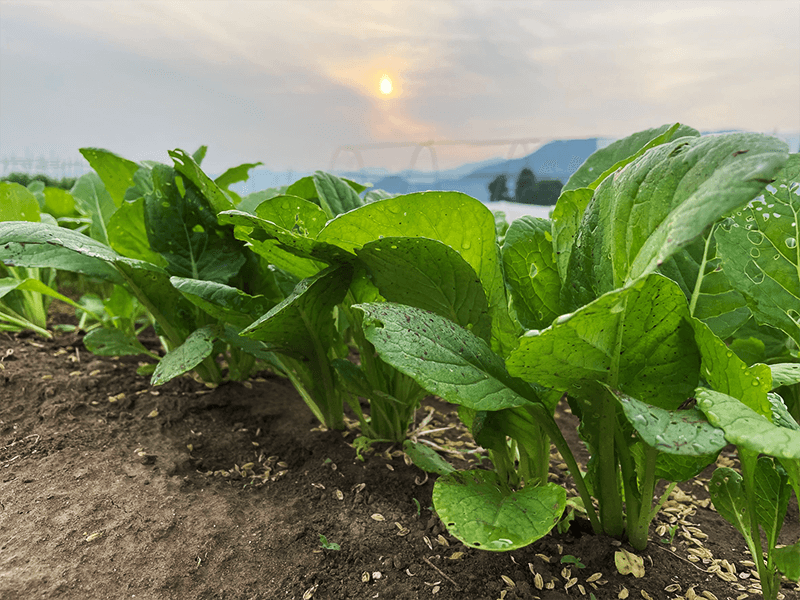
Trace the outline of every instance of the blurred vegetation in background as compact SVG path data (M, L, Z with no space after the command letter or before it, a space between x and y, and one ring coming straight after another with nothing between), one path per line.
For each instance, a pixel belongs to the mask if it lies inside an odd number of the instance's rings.
M44 183L45 187L52 187L66 190L70 190L78 179L73 177L65 177L60 179L56 179L44 174L34 174L18 172L13 172L8 175L0 178L0 181L5 181L17 183L27 188L31 182L38 181Z
M503 174L498 175L488 186L490 197L490 202L504 201L547 206L555 205L563 186L562 182L558 180L537 180L532 170L526 167L522 169L517 178L515 186L515 195L511 195L508 188L507 176Z

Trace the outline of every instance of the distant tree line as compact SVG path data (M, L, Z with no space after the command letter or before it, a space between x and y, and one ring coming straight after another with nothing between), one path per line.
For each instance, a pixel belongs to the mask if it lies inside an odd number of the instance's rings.
M20 184L26 187L33 181L40 181L44 183L46 187L51 187L63 189L68 191L75 185L76 178L65 177L60 179L55 179L43 174L36 174L32 175L28 173L14 172L0 178L0 181L6 181Z
M516 180L514 197L510 195L506 174L499 174L488 186L490 197L490 202L499 201L507 201L525 204L544 205L550 206L555 204L563 186L559 180L537 180L532 170L526 167L522 169Z

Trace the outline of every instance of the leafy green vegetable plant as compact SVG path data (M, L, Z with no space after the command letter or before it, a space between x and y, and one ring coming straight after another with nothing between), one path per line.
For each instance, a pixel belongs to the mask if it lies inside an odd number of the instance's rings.
M383 359L420 382L423 387L478 414L481 410L501 420L495 431L524 438L536 429L523 424L524 411L537 414L527 421L545 429L570 466L594 529L618 536L625 532L635 548L646 547L648 526L666 495L653 504L653 494L658 478L674 482L689 479L711 462L726 441L699 411L680 409L700 381L701 349L696 339L687 291L661 272L676 271L676 262L720 219L759 195L788 159L784 144L769 137L746 134L700 137L695 130L678 125L640 133L591 158L558 200L549 232L545 223L528 222L527 231L508 229L509 252L504 256L513 311L529 331L516 340L503 337L514 330L503 326L503 303L494 303L491 348L481 346L474 334L436 315L420 313L405 305L365 303L357 306L366 314L366 334ZM564 392L581 423L580 432L592 455L586 475L579 470L552 420L552 405ZM450 504L486 483L479 478L459 476L456 494L438 497L437 512L446 513ZM498 446L501 439L491 428L476 430L476 439ZM499 523L506 516L500 513L490 522ZM685 279L698 278L690 269ZM515 531L522 529L512 516ZM459 526L454 518L447 526Z
M175 168L159 164L137 164L103 150L82 149L84 155L96 171L79 179L72 191L75 200L91 217L90 236L52 224L28 223L19 220L0 222L0 257L7 267L50 267L76 272L121 286L147 311L168 353L154 377L154 383L161 383L188 370L195 370L204 381L215 384L223 379L215 357L231 339L239 340L236 331L226 331L225 325L185 298L171 283L170 276L186 277L224 284L248 279L259 266L249 262L241 243L232 236L232 228L217 224L216 212L235 206L229 196L201 171L193 157L180 150L171 152ZM136 338L132 326L112 326L94 330L87 345L95 352L116 354L148 353Z
M0 328L15 331L29 329L48 339L51 335L47 328L47 309L50 298L56 298L79 309L78 303L54 290L56 271L48 268L0 266L0 275L6 275L0 279ZM0 221L24 221L36 223L41 221L42 215L36 197L27 189L17 183L1 182L0 187Z

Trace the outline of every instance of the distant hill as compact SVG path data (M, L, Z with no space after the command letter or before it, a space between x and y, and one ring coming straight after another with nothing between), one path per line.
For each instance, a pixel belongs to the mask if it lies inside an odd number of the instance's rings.
M383 189L391 193L407 193L430 190L460 191L485 202L489 201L488 185L498 174L506 174L512 194L517 175L525 167L530 168L538 179L558 179L564 184L569 177L598 147L598 138L581 140L563 140L551 142L525 157L507 160L495 158L476 163L470 163L451 169L436 172L407 170L392 175L383 169L363 169L359 171L340 171L335 174L361 182L371 183L375 189ZM242 195L269 188L287 185L311 172L275 172L268 169L252 169L249 181L233 185L232 189Z
M488 185L497 175L506 174L511 192L520 170L526 167L532 170L538 180L551 179L565 183L571 175L598 147L598 138L591 138L583 140L561 140L548 143L529 155L518 159L488 161L467 172L457 177L452 177L451 173L440 172L437 179L433 173L418 174L414 172L404 172L403 174L387 176L372 182L375 188L382 189L392 193L407 193L430 190L439 190L460 191L487 203L489 199Z

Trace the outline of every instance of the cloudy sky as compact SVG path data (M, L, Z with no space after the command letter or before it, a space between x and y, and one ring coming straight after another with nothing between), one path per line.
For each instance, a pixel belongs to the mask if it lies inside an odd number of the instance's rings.
M454 0L341 2L331 0L257 1L71 1L42 2L0 0L0 155L77 157L80 146L104 147L133 160L168 160L165 150L210 145L204 166L212 173L243 162L263 161L272 170L329 168L334 150L344 144L530 138L616 137L677 120L703 130L740 129L773 133L800 132L800 2L790 1L525 1ZM439 149L439 165L447 168L465 160L508 153L509 147L473 148L453 145ZM364 150L366 166L397 168L408 167L411 148L392 151ZM382 95L379 84L384 74L393 80L392 92ZM422 155L417 166L429 167L430 159Z

